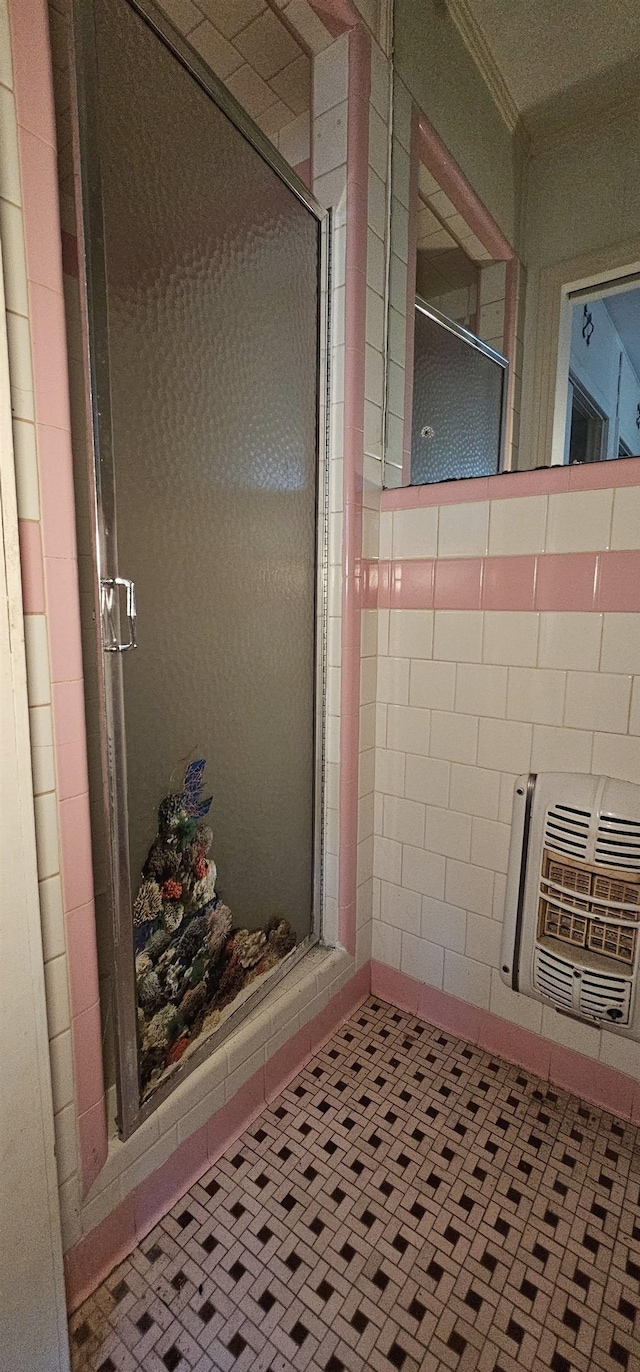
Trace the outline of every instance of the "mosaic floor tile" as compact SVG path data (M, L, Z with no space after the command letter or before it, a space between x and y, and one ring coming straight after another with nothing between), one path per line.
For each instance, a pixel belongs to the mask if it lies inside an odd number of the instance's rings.
M640 1368L640 1152L636 1128L372 997L70 1320L73 1372L429 1372L637 1372Z

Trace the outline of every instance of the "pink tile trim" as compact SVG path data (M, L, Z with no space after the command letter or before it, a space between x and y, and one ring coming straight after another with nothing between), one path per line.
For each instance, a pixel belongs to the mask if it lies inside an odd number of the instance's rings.
M99 1225L65 1253L65 1270L69 1311L75 1310L119 1262L132 1250L184 1193L240 1135L273 1097L366 997L370 990L369 964L365 964L332 999L324 1010L299 1031L263 1068L259 1069L217 1113L177 1149L166 1162L146 1179ZM81 1118L87 1121L81 1128L89 1161L100 1142L99 1132L89 1110Z
M86 996L97 994L97 962L95 923L91 917L93 886L80 636L79 602L75 538L75 513L70 436L70 413L64 301L62 291L63 249L67 268L78 275L77 246L67 235L63 242L59 220L56 137L47 0L9 0L9 11L21 174L40 485L44 583L53 684L53 705L65 916L84 906L85 916L70 923L75 933L67 942L70 981L75 990L72 1011L72 1037L79 1113L78 1134L83 1187L86 1192L107 1155L107 1142L99 1006L86 1006ZM111 1247L127 1226L115 1218Z
M476 1007L461 1001L437 989L424 985L419 985L417 1014L432 1023L462 1038L477 1042L480 1028L481 1011Z
M371 46L368 34L360 25L350 31L348 60L347 205L345 284L344 462L343 467L343 577L341 647L340 840L338 891L339 931L340 941L352 954L355 950L355 919L356 871L355 858L358 816L357 790L351 783L356 774L359 743L360 651L360 600L362 524L362 478L364 455L364 364L366 297L366 256L368 201L368 132Z
M101 1040L100 1004L97 1000L94 1005L78 1014L73 1014L71 1026L75 1073L77 1108L79 1116L105 1099L101 1083L97 1080L94 1068L95 1064L95 1044Z
M90 843L91 839L88 795L71 797L59 803L60 834L63 865L63 885L64 907L67 914L90 903L93 899L93 876ZM86 974L86 947L82 950L80 971L82 975ZM69 949L72 959L76 952Z
M438 609L479 609L481 605L483 566L483 559L462 558L460 559L440 559L435 562L434 597L434 607Z
M52 148L56 148L55 114L51 69L47 7L42 0L9 0L13 69L18 125L40 138Z
M106 1161L108 1151L107 1146L105 1108L103 1097L97 1104L78 1117L79 1152L81 1160L83 1193L86 1194L99 1174Z
M349 0L311 0L311 7L331 34L336 37L362 22L359 12L355 6L351 4Z
M59 748L85 738L85 708L83 684L82 680L54 683L52 688L56 747Z
M524 1067L552 1083L579 1095L587 1102L603 1107L624 1119L631 1119L634 1111L640 1113L640 1082L618 1070L562 1047L543 1037L529 1032L487 1011L467 1004L448 994L418 982L403 973L372 960L371 967L371 992L382 999L420 1016L432 1023Z
M371 990L372 994L390 1002L399 1008L413 1014L417 1013L419 995L422 989L421 984L397 970L373 960L371 966Z
M74 958L70 961L69 973L70 995L72 1017L77 1017L99 1002L99 988L97 970L93 957L93 942L95 927L95 914L93 901L68 913L65 920L68 944L74 943Z
M57 158L55 149L34 134L23 128L20 133L20 156L23 199L36 209L26 240L26 253L27 273L29 281L51 289L59 294L62 289L62 261L60 247L57 169Z
M535 599L535 609L543 611L559 609L577 611L593 611L598 559L596 553L574 553L570 554L548 554L538 557Z
M560 1045L551 1044L549 1078L553 1083L581 1096L593 1104L599 1105L626 1119L630 1118L637 1084L632 1078L604 1064L594 1061Z
M406 559L362 564L361 580L371 588L367 603L371 607L374 603L374 590L377 580L379 608L412 609L462 609L602 612L640 611L640 550L620 552L549 554L460 559Z
M76 559L75 502L71 441L70 434L63 429L39 424L37 432L38 466L42 507L43 544L45 556L51 558Z
M36 521L19 520L18 525L22 586L23 610L25 614L42 614L45 610L45 594L40 522Z
M408 509L423 506L461 503L562 492L569 490L610 489L640 485L640 459L633 457L575 467L555 466L520 472L507 472L491 477L465 479L422 486L398 488L383 491L381 497L381 510Z
M74 1310L89 1296L116 1265L133 1250L137 1242L135 1219L135 1191L112 1211L102 1223L85 1236L65 1254L65 1273L68 1303L70 1312Z
M513 257L513 248L481 201L431 123L421 111L419 117L419 149L420 159L436 179L454 205L494 259L499 260L508 260Z
M487 557L484 562L482 594L482 608L488 610L531 610L534 601L536 578L536 557L523 555L511 557Z
M640 554L636 551L607 551L598 555L598 584L595 599L595 608L600 611L640 612Z
M390 569L389 584L389 608L420 608L434 604L434 583L435 571L439 564L430 559L395 561L388 565ZM443 577L446 581L446 572Z

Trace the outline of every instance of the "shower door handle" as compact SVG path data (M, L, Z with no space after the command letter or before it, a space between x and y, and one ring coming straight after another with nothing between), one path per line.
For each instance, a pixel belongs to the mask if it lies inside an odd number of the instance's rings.
M104 652L121 653L137 647L136 630L136 610L135 585L132 580L122 577L102 578L100 585L100 592L103 646ZM119 642L116 621L116 600L118 587L124 587L126 591L126 612L129 636L126 642Z

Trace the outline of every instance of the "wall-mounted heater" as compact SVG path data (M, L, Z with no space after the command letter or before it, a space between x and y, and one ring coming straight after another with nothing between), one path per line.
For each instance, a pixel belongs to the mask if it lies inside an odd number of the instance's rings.
M501 979L514 990L552 1005L559 1012L640 1039L640 1001L637 994L638 964L640 949L640 786L602 777L561 772L518 777L515 787L501 959Z

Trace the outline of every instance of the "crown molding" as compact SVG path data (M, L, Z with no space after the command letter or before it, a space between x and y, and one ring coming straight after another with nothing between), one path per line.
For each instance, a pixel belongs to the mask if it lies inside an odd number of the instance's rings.
M466 0L446 0L447 9L479 71L506 126L511 134L521 135L523 130L520 113L495 60L482 31Z

